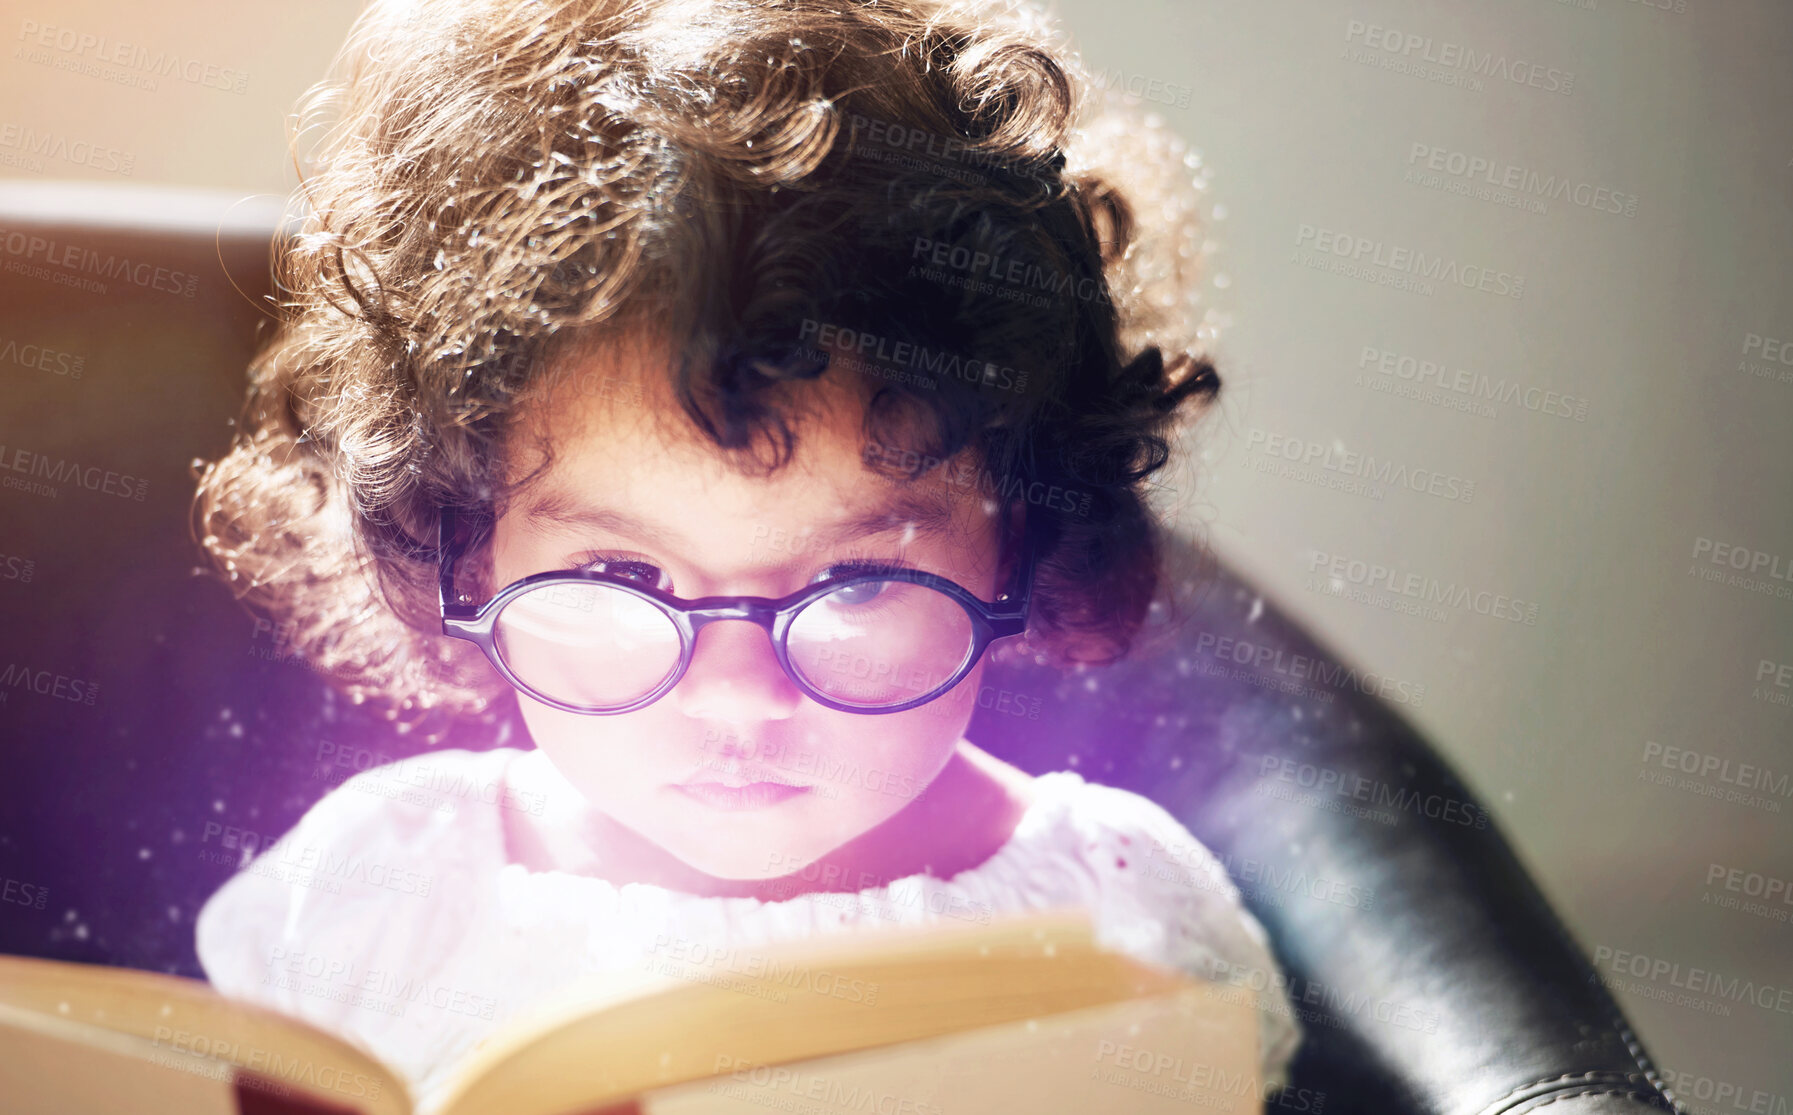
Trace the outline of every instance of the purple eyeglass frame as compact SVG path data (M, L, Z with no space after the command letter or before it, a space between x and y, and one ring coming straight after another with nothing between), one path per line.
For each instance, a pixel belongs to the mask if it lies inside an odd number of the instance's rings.
M1024 531L1009 588L989 603L955 582L923 570L899 569L866 572L815 584L778 599L753 596L714 596L687 600L614 574L580 569L537 573L511 583L483 604L473 604L465 594L455 597L454 570L468 542L456 539L456 510L441 507L438 532L439 602L443 634L473 643L512 686L553 708L586 715L616 715L644 708L669 693L686 674L693 658L697 633L711 623L743 619L767 630L779 667L806 696L825 707L839 711L876 715L906 711L941 697L964 679L994 640L1025 633L1031 604L1035 557L1031 531ZM805 607L846 586L875 581L891 581L921 585L948 596L965 611L973 633L965 659L947 680L928 693L898 704L885 706L856 705L833 698L809 684L791 662L786 641L793 622ZM570 704L541 692L517 677L496 645L495 626L504 606L522 594L544 585L602 583L643 599L666 615L679 633L681 644L678 664L658 686L644 696L621 706L594 708Z

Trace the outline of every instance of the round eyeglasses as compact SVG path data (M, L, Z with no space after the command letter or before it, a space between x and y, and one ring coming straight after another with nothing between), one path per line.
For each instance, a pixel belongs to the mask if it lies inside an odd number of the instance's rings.
M456 540L456 513L445 507L440 512L438 550L442 632L476 644L508 683L550 707L590 715L613 715L642 709L673 689L691 666L697 633L711 623L732 619L756 623L768 632L778 665L805 696L830 709L867 714L897 713L943 696L968 674L992 641L1025 632L1032 588L1032 548L1024 538L1009 589L989 604L951 580L924 571L901 568L873 570L820 582L778 599L744 596L685 599L605 571L574 570L533 574L509 585L482 605L456 593L453 573L467 543Z

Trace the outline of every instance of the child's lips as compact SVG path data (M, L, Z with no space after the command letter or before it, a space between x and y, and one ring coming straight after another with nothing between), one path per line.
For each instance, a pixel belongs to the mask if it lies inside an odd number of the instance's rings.
M717 811L732 812L768 809L809 792L813 787L796 782L773 766L757 761L731 758L709 761L673 788L689 798Z
M738 785L710 778L675 784L676 790L706 806L724 812L749 811L767 809L809 792L810 787L770 781L751 781Z
M703 765L678 786L684 787L702 783L732 788L740 788L755 784L772 784L808 790L808 786L791 778L774 767L759 762L713 761Z

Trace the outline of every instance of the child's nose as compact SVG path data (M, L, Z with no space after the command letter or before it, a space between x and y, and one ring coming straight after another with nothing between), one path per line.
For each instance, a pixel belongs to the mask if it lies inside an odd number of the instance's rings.
M803 696L780 667L767 632L754 623L730 620L709 624L697 636L689 669L670 695L687 717L735 722L778 720L793 716Z

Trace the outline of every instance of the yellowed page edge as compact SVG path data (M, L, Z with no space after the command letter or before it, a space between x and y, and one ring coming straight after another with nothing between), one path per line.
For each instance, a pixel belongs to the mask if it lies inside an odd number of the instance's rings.
M303 1020L261 1006L227 998L206 983L175 976L138 970L0 955L0 1004L140 1038L164 1053L197 1056L226 1063L328 1103L359 1108L373 1115L411 1115L413 1102L401 1077L358 1047Z

